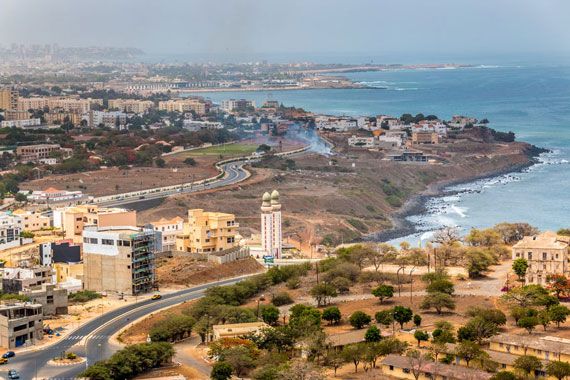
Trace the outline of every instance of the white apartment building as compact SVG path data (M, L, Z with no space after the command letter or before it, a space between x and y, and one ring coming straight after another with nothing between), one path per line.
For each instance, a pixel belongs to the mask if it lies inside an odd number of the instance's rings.
M255 103L253 100L239 99L228 99L222 101L220 107L223 110L227 112L244 111L248 109L255 108Z
M210 104L202 99L194 98L187 98L183 99L176 99L165 101L159 101L158 106L159 110L163 110L169 112L176 112L183 113L193 111L199 115L203 115L207 113L209 109Z
M279 199L279 193L275 190L270 194L267 192L263 194L261 210L261 246L264 254L276 258L281 258L282 252L282 224L281 205Z
M356 136L354 135L348 138L348 145L352 147L365 148L371 148L375 146L375 138L373 137L366 137Z
M161 218L160 220L150 223L154 231L159 231L162 235L162 251L171 251L176 249L176 236L183 233L183 229L184 219L180 217L175 217L171 219Z
M129 113L141 114L146 112L150 109L154 107L154 102L150 101L131 99L110 99L108 102L108 107L111 109L117 109L122 112Z
M416 124L412 125L412 132L436 132L440 136L447 136L447 126L440 121L431 121L423 120Z
M205 129L210 130L222 129L223 128L223 124L219 122L214 122L204 121L185 119L183 121L183 127L188 130L192 131L196 131Z
M119 111L91 111L84 115L83 114L83 119L87 121L89 127L94 128L100 125L104 125L105 127L121 129L126 125L127 121L127 114L123 112Z
M20 246L21 243L20 234L22 231L22 222L20 217L12 214L8 212L0 213L0 250L8 249L9 248Z
M318 130L334 130L338 132L345 132L354 129L358 129L358 122L356 119L347 117L320 116L319 116L315 120L315 125Z
M0 123L1 127L4 128L24 128L29 127L40 126L41 124L41 119L37 118L32 118L32 119L10 120L5 120Z

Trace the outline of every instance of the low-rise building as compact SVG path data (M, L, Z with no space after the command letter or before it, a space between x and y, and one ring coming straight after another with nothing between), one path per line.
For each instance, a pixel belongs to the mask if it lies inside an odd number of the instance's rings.
M73 152L73 150L69 148L63 148L58 144L38 144L36 145L30 145L18 146L16 149L16 156L20 162L38 162L44 159L52 158L52 155L57 155L63 158L67 158L71 156Z
M536 336L508 334L500 334L489 338L489 350L507 353L518 356L531 355L543 360L550 361L559 361L570 362L570 339L553 336Z
M30 113L27 111L19 111L14 109L12 110L4 110L3 114L4 116L4 120L8 121L17 120L23 120L30 119Z
M183 122L183 127L188 130L190 131L207 130L214 130L221 129L223 128L223 124L219 122L213 122L197 120L193 120L185 119Z
M175 217L171 219L162 218L157 221L150 223L153 229L162 233L162 245L163 251L171 251L176 249L176 236L183 233L184 218L179 217Z
M23 290L41 286L45 284L52 284L54 279L54 273L51 267L47 266L36 266L31 268L15 267L8 267L0 269L0 273L2 274L2 292L16 294Z
M266 323L262 322L251 322L247 323L239 323L233 324L213 325L212 327L213 335L213 339L216 340L223 338L234 338L246 335L259 333L262 330L269 327Z
M111 292L121 294L136 295L152 291L156 286L155 263L155 253L160 251L160 234L151 229L144 229L130 226L128 227L110 227L87 229L83 230L83 245L84 283L85 289L100 292Z
M110 128L123 129L127 122L127 114L123 112L119 111L91 111L83 115L83 119L87 121L89 127L93 128L101 126L101 125Z
M48 216L36 211L32 211L20 209L15 210L11 214L20 218L22 230L31 232L43 230L51 228L51 218Z
M56 263L81 262L81 246L73 244L73 240L63 240L65 241L41 243L39 247L40 257L40 265L51 265Z
M323 116L322 116L315 117L315 125L317 129L322 130L333 130L337 132L344 132L358 128L358 120L350 117Z
M163 110L169 112L178 112L182 113L194 111L197 115L204 115L209 111L210 107L210 102L205 101L203 98L187 98L183 99L176 99L165 101L159 101L158 106L159 110Z
M68 313L68 291L51 284L44 284L44 285L30 289L26 289L20 292L20 294L28 297L31 301L33 303L42 305L42 308L44 316L54 316Z
M10 349L36 343L37 340L43 340L43 316L42 305L31 303L7 303L0 306L0 346Z
M22 231L22 226L21 217L13 215L9 212L4 212L0 214L0 251L5 249L19 246L21 243L20 235Z
M404 379L417 380L421 379L440 380L462 380L466 379L475 380L487 380L491 378L493 374L480 370L461 366L444 364L439 362L435 362L424 360L422 362L414 361L406 356L390 354L383 359L381 363L382 372L384 375L400 379Z
M546 285L548 276L553 275L562 275L568 277L570 276L570 262L569 258L570 248L570 237L557 235L555 232L548 232L531 236L526 236L520 241L513 246L513 260L520 258L525 259L528 264L528 268L526 272L525 279L526 284L531 284Z
M83 282L84 276L84 266L83 262L60 262L56 263L52 263L52 267L55 272L56 283L61 287L66 289L70 292L74 291L81 290Z
M239 112L251 110L255 108L255 103L253 100L241 99L228 99L222 101L220 107L223 110L227 112Z
M76 202L81 200L84 198L84 194L80 191L73 191L61 190L51 187L44 190L35 190L30 193L29 191L21 190L20 192L27 196L28 201L41 204L57 203Z
M235 246L237 247L230 248L226 250L213 252L208 254L208 261L213 262L218 264L222 264L239 260L249 258L251 253L247 247Z
M82 120L82 114L73 112L68 112L61 110L54 110L44 114L43 116L47 124L51 124L60 125L67 121L68 121L76 126L79 126Z
M354 135L348 138L348 145L352 147L365 148L373 148L376 144L376 139L373 137L371 137L357 136Z
M235 215L226 213L212 212L206 212L202 209L193 209L188 211L188 222L184 224L183 233L177 236L176 241L176 250L194 253L205 253L225 250L233 247L237 245L235 238L239 224L235 222Z
M412 143L415 144L438 144L439 142L439 135L434 131L425 131L420 130L416 131L412 131Z
M31 119L26 119L8 120L4 120L0 122L0 126L3 128L23 128L36 126L40 126L41 124L41 119L37 118L33 118Z
M414 151L406 150L401 152L388 155L388 159L392 161L401 162L418 162L423 163L428 162L428 157L424 153L419 151Z
M154 101L131 99L109 99L108 104L109 109L116 109L123 112L128 113L142 114L146 112L150 109L154 107Z

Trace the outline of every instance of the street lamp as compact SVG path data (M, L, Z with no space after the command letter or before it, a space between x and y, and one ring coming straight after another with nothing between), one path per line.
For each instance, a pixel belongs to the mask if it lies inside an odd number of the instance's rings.
M413 305L413 295L412 297L413 291L413 279L412 274L416 268L414 265L410 271L410 275L409 273L410 279L410 304Z
M398 295L400 298L401 294L401 286L400 275L400 271L403 271L405 268L405 266L400 266L400 267L397 271L398 290Z

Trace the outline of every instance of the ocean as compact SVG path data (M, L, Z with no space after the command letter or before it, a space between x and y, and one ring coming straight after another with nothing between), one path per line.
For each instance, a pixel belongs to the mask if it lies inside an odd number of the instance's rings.
M550 149L551 153L543 154L537 164L523 171L450 188L445 196L427 200L427 213L407 218L416 226L418 233L394 241L407 240L411 242L428 239L433 231L444 226L456 226L463 234L472 228L488 227L500 222L527 222L543 230L556 230L570 225L570 66L481 66L469 68L429 70L408 70L381 72L364 72L345 74L348 78L377 88L373 89L340 89L245 92L217 92L199 93L217 102L229 98L251 98L259 105L269 98L290 106L295 106L319 113L353 115L371 115L386 114L398 116L404 113L415 113L433 114L446 119L456 114L460 114L490 119L490 127L498 130L516 132L517 139Z

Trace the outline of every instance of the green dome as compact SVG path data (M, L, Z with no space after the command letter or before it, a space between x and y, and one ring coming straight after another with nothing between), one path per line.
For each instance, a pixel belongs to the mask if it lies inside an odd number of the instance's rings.
M271 194L271 199L274 200L278 200L279 198L279 192L277 190L273 190L273 192Z

